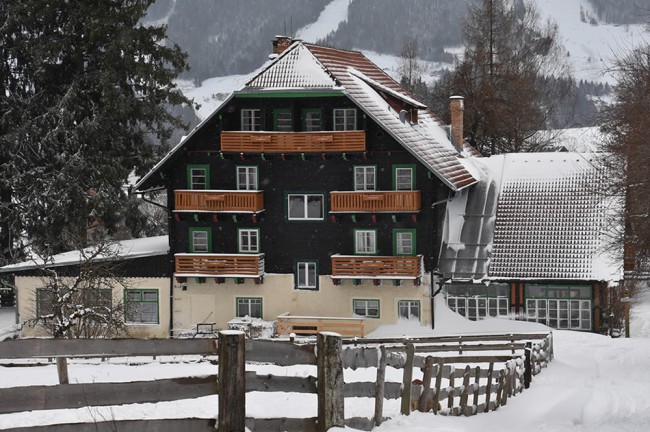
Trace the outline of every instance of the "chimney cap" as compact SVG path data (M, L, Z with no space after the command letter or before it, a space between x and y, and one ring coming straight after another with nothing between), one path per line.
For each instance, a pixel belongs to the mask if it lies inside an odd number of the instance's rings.
M448 98L450 99L463 99L465 98L461 95L453 95Z

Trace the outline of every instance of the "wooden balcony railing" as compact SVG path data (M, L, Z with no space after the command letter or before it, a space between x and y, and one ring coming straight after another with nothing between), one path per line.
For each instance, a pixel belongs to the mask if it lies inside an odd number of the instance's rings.
M365 131L338 131L316 132L246 132L224 131L221 135L221 151L226 152L273 153L288 153L292 152L307 153L340 152L357 152L366 150Z
M414 279L421 276L422 264L422 256L366 256L344 255L332 255L332 277L357 278L361 279L366 278L393 278Z
M176 276L195 277L259 277L264 275L264 254L208 254L180 253L175 255L175 270Z
M202 190L175 190L175 211L198 211L221 212L235 212L256 213L264 210L263 191Z
M420 191L347 191L343 192L330 192L330 212L337 212L348 213L355 212L417 212L421 210L421 196Z

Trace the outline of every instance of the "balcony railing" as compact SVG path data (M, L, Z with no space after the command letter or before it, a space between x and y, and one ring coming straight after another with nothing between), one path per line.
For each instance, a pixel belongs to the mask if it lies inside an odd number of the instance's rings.
M310 316L301 316L281 315L277 317L277 329L278 335L288 335L292 333L304 335L315 335L323 331L335 332L344 337L364 337L364 317L358 317L350 318L332 317Z
M421 210L421 196L420 191L347 191L343 192L330 192L330 208L331 212L349 213L358 212L417 212Z
M180 253L175 255L175 270L176 276L188 277L259 277L264 275L264 254L208 254Z
M264 210L263 191L237 191L215 190L175 190L175 211L182 211L231 212L256 213Z
M332 277L335 278L380 279L384 278L389 279L414 279L421 276L422 266L422 255L412 256L367 256L345 255L332 255Z
M344 152L357 152L366 150L365 131L343 131L309 132L245 132L223 131L221 135L221 151L228 152L269 153L288 153L292 152L305 153Z

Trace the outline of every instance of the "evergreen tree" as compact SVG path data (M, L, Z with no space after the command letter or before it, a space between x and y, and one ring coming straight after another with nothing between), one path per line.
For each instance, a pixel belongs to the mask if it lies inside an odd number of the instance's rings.
M545 128L556 107L568 93L568 89L558 85L544 86L544 76L568 76L568 69L564 61L566 57L561 55L556 26L549 24L543 26L539 24L539 16L532 4L521 1L499 0L483 0L478 4L470 7L464 30L465 51L463 60L458 64L451 77L453 92L465 96L465 129L472 143L482 152L488 154L523 151L535 143L530 142L536 131Z
M105 228L112 231L122 217L123 202L126 198L123 187L130 172L142 173L149 168L166 146L172 130L183 124L166 110L164 106L189 103L172 81L186 66L186 56L178 46L166 44L166 27L142 26L140 21L154 0L89 0L80 2L65 0L12 0L0 3L0 189L12 198L0 202L0 223L6 223L14 237L27 235L35 249L51 253L71 249L74 245L70 239L83 237L90 220L101 220ZM154 145L156 137L162 145Z

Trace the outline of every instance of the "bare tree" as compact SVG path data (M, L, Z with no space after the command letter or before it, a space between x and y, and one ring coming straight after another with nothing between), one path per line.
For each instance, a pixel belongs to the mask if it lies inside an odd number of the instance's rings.
M114 295L115 292L121 293L129 287L126 280L121 274L121 262L119 256L120 251L116 244L104 242L90 248L79 249L80 261L77 268L53 266L51 257L46 257L39 266L42 284L36 291L36 317L28 320L24 324L34 327L43 327L53 338L88 338L111 337L128 334L124 315L128 313L122 294Z
M547 128L548 120L565 97L569 94L571 80L565 80L567 88L558 88L557 83L546 85L544 77L569 77L569 71L559 43L557 26L551 23L541 24L539 14L532 3L516 2L508 0L483 0L477 6L470 6L464 29L465 53L452 75L452 84L454 91L465 96L465 129L474 145L481 151L487 154L524 151L537 143L530 143L536 131Z
M403 41L400 53L400 59L398 69L401 78L401 82L407 90L413 92L416 81L420 79L422 74L424 71L424 66L418 58L419 51L417 38L409 37Z
M650 44L632 50L628 55L618 58L611 70L618 77L614 92L615 98L613 103L605 107L603 111L605 119L602 129L607 138L604 144L606 152L601 160L604 167L609 173L608 194L625 196L625 205L620 216L625 222L625 226L616 240L618 248L625 250L626 270L637 275L650 272L650 176L647 171L650 164L650 148L647 135L647 114L650 110Z

